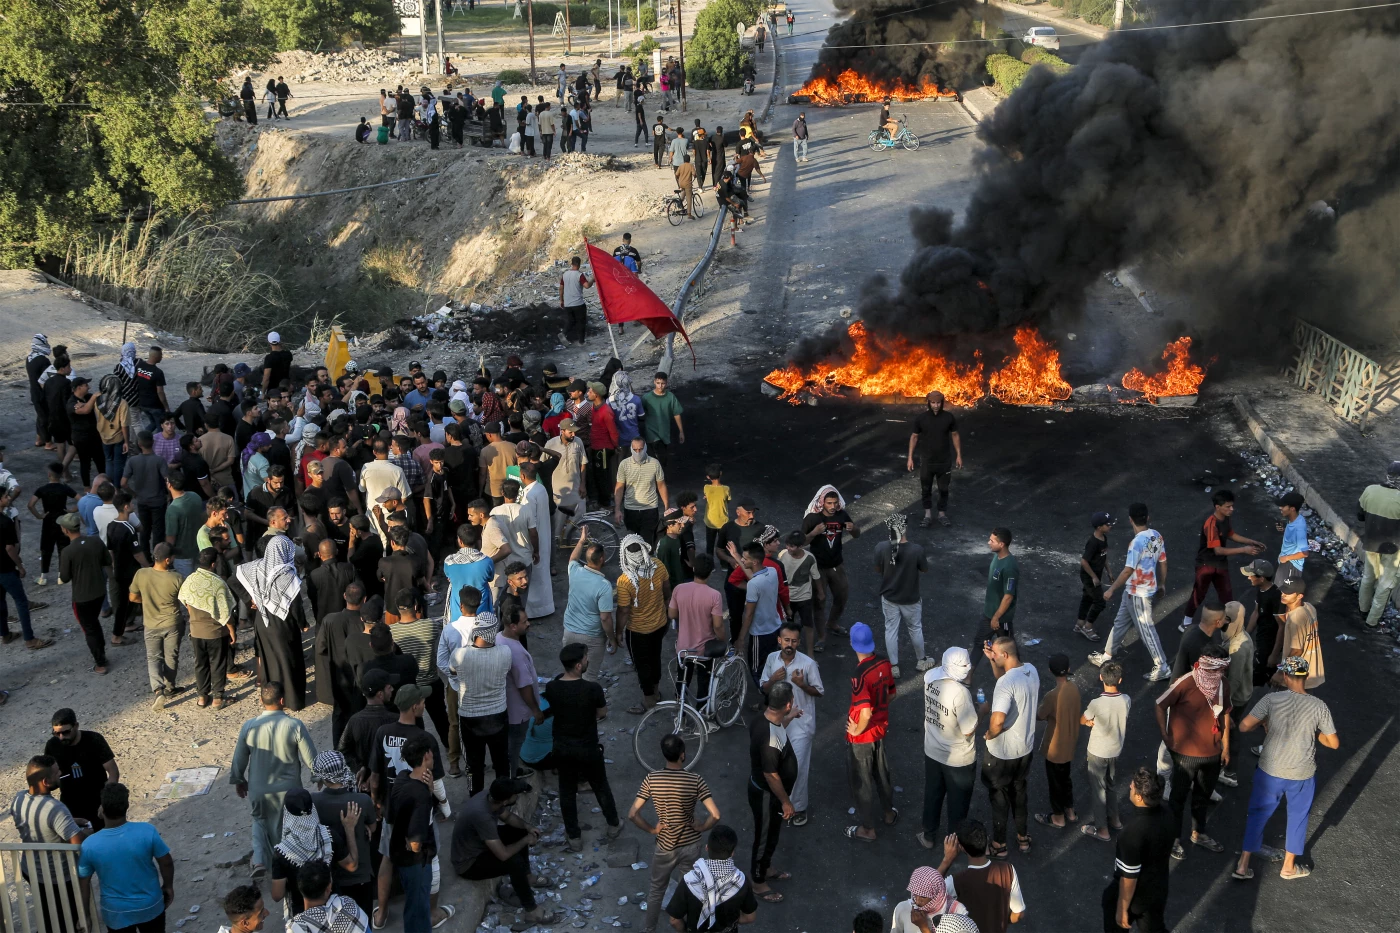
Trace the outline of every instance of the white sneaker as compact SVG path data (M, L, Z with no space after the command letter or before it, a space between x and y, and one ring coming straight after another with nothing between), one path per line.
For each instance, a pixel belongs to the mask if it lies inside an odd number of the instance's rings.
M1099 651L1094 651L1087 656L1090 663L1098 668L1111 659L1111 657L1103 652Z
M1186 616L1178 626L1178 631L1183 633L1187 631L1194 623L1193 619Z
M40 586L45 586L48 582L45 574L40 574L35 583Z
M1167 680L1171 677L1170 671L1166 670L1156 670L1147 674L1143 675L1144 679L1150 682L1157 682Z
M1217 803L1222 802L1223 798L1217 790L1212 790L1211 795L1211 801Z
M901 675L900 673L900 669L898 665L892 665L891 669L892 675L895 679L899 679Z
M923 658L918 661L916 668L919 672L925 672L936 666L936 662L930 658Z

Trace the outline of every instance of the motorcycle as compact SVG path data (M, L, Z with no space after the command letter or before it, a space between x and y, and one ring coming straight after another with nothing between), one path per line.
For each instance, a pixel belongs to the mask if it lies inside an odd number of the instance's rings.
M906 128L906 118L902 118L898 121L899 129L893 138L889 137L883 127L878 127L869 134L869 148L873 151L880 151L884 149L892 149L901 145L906 149L912 151L918 149L920 144L918 137Z
M752 77L746 77L743 84L743 93L746 95L752 95L755 89L754 80Z

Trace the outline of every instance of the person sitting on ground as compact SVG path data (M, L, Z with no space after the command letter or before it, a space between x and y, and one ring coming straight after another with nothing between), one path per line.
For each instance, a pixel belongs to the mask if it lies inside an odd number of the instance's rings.
M513 811L516 801L531 790L529 781L501 777L471 797L459 813L452 835L451 854L453 868L460 877L470 880L491 880L507 875L525 911L524 922L546 927L558 921L557 917L548 907L537 904L532 887L549 887L549 879L530 872L529 848L539 844L539 834Z
M362 116L358 125L355 129L355 139L357 143L367 143L371 130L366 118Z

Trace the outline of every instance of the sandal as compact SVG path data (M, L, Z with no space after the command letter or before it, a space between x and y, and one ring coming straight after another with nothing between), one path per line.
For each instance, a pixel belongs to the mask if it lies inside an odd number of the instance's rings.
M1085 824L1080 826L1080 832L1084 835L1101 842L1111 842L1111 839L1106 839L1098 835L1096 826L1092 824Z
M449 904L440 905L445 914L442 920L432 924L432 929L437 929L445 924L455 916L456 911L454 906Z
M950 519L945 515L941 515L937 518L940 524L946 527L950 527L952 523Z
M784 899L784 895L780 892L772 890L757 894L759 898L768 903L781 903Z
M792 875L790 873L783 871L778 871L776 872L770 872L767 877L767 881L787 881L792 879Z
M991 858L999 860L1006 860L1008 857L1008 851L1006 845L1001 843L991 842L989 845L988 854Z
M1233 880L1242 881L1252 880L1254 877L1254 870L1251 868L1246 868L1243 873L1238 870L1233 870L1230 876Z
M819 641L815 643L813 651L816 653L823 653L826 647L824 641Z
M933 524L933 518L930 516L924 516L920 522L920 527L925 528L930 528Z
M1307 877L1311 874L1311 869L1306 866L1295 864L1295 870L1293 874L1287 875L1280 872L1279 877L1284 880L1294 880Z
M637 704L630 707L625 710L628 714L639 716L646 714L646 710L641 704Z
M894 807L890 807L890 811L894 814L894 819L888 819L884 821L886 826L893 826L899 821L899 813L898 809Z
M849 839L866 843L874 843L876 839L858 835L858 831L861 827L858 825L848 825L844 831L845 836Z
M1100 637L1094 629L1088 626L1082 626L1076 625L1073 631L1091 642L1096 642L1100 640Z
M1023 854L1030 853L1032 840L1029 835L1023 836L1019 834L1017 835L1018 843L1018 849Z
M1201 835L1195 835L1191 840L1192 844L1203 848L1214 853L1218 853L1224 851L1224 846L1209 836Z
M828 634L840 637L848 636L849 632L847 628L839 625L832 625L828 627Z
M1067 818L1065 822L1061 824L1052 823L1052 814L1036 813L1032 815L1036 823L1058 829L1063 829L1069 827L1069 822Z

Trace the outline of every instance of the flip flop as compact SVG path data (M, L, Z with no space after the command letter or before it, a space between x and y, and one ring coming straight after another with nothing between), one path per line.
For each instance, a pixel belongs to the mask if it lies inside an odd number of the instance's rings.
M1237 870L1233 871L1230 876L1233 880L1242 881L1252 880L1254 877L1254 870L1251 868L1247 868L1243 873Z
M440 905L446 914L443 919L432 925L433 930L439 928L445 924L455 916L455 906L448 904L444 905Z
M873 844L876 840L873 838L869 838L858 835L859 825L850 825L845 828L844 833L847 838L856 841Z
M1058 829L1063 829L1068 827L1069 823L1067 819L1065 823L1061 824L1054 824L1050 814L1036 813L1032 815L1036 823Z
M1295 864L1295 872L1291 875L1285 875L1281 871L1279 877L1284 880L1295 880L1307 877L1311 874L1311 869L1306 866Z
M893 826L898 823L900 813L896 807L890 807L890 811L894 813L894 819L885 821L885 826Z
M1092 824L1085 824L1080 826L1080 833L1097 841L1108 843L1112 841L1111 839L1105 839L1097 834L1097 827Z
M640 716L646 714L646 709L640 705L634 705L625 710L628 714Z
M769 903L781 903L784 899L784 895L780 892L770 890L756 895L761 899Z
M792 876L790 873L783 871L777 872L770 872L767 877L767 881L784 881L791 880Z
M988 854L991 858L1005 861L1008 857L1008 850L1005 844L1000 844L993 842L989 844Z
M1018 848L1021 853L1026 854L1030 852L1032 847L1032 840L1030 836L1022 836L1018 834Z

